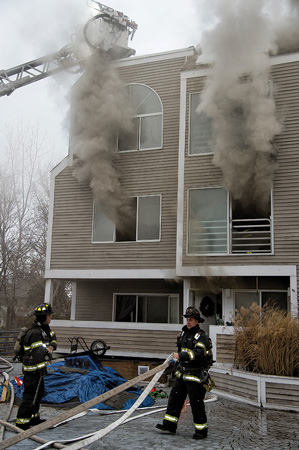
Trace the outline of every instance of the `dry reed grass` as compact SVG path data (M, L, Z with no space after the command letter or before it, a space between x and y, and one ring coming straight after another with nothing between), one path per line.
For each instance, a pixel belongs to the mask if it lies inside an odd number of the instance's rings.
M294 318L289 314L276 308L266 306L261 309L255 302L248 308L242 308L236 315L234 328L236 339L236 366L246 370L271 375L299 377L299 326L298 319Z

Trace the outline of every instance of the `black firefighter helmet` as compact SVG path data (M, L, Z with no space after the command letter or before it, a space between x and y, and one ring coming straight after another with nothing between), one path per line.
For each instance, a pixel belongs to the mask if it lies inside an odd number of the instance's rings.
M199 323L203 323L204 321L204 319L200 316L200 312L194 307L188 306L184 315L185 318L190 317L195 318Z
M37 306L36 307L34 311L34 315L38 317L40 316L53 314L53 310L51 305L47 303L43 303Z

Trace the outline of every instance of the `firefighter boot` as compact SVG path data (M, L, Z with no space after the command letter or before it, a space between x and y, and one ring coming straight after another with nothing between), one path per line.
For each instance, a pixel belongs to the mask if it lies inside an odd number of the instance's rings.
M30 422L30 426L35 426L46 421L46 419L41 419L38 417L34 417L36 418L32 418Z
M174 434L176 433L176 424L169 423L165 423L165 421L164 420L162 424L157 424L156 427L157 428L162 431L168 432Z
M30 428L31 424L29 423L23 423L25 424L20 423L16 423L16 427L17 427L23 430L28 430Z
M208 428L205 428L201 430L195 430L195 432L193 436L193 439L203 439L207 438L208 430Z

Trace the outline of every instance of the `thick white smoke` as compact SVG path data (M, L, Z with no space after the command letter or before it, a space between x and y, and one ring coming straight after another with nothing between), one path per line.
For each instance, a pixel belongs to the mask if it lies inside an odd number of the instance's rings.
M72 110L72 119L74 131L72 144L77 163L74 172L79 181L89 183L96 203L100 204L110 218L115 221L118 229L129 231L130 226L133 217L131 206L132 201L126 194L121 186L120 175L117 165L118 156L117 145L117 138L119 133L130 133L133 128L131 108L122 83L111 65L108 57L97 52L90 58L85 74L78 83L75 89Z
M262 207L268 203L270 190L276 167L273 139L281 130L281 126L276 117L274 101L270 94L270 60L266 53L272 40L272 25L268 15L263 10L264 2L260 0L245 1L241 0L211 0L214 16L218 20L213 28L202 33L201 43L203 55L207 55L214 60L213 73L207 80L198 111L206 114L212 119L213 129L213 163L223 171L223 187L230 192L235 199L240 199L244 205L258 204Z
M277 54L293 52L299 50L299 0L291 0L284 2L276 1L274 9L273 4L273 0L272 0L271 5L272 5L273 31L274 46L270 50L271 54Z

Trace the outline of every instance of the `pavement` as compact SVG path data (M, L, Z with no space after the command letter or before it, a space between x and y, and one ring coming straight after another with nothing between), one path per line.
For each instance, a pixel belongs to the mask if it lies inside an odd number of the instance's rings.
M209 427L208 438L200 441L191 438L194 432L191 409L188 404L186 410L181 415L176 435L165 434L154 427L163 420L164 412L159 409L167 406L167 398L157 398L153 408L139 409L132 414L133 421L120 425L98 441L88 445L84 445L84 449L97 450L140 450L144 449L161 450L203 449L208 450L299 450L299 413L264 409L224 398L212 392L206 396L206 409ZM122 412L110 413L106 411L90 410L86 415L59 426L39 433L40 437L49 440L61 440L70 439L103 429L121 417ZM41 406L41 417L47 419L63 413L63 409L53 407ZM42 445L27 439L14 445L11 449L33 450L38 448ZM14 406L9 421L13 422L18 408ZM5 416L7 405L0 407L0 418ZM5 431L4 440L15 434L10 431ZM161 388L169 394L170 386Z

